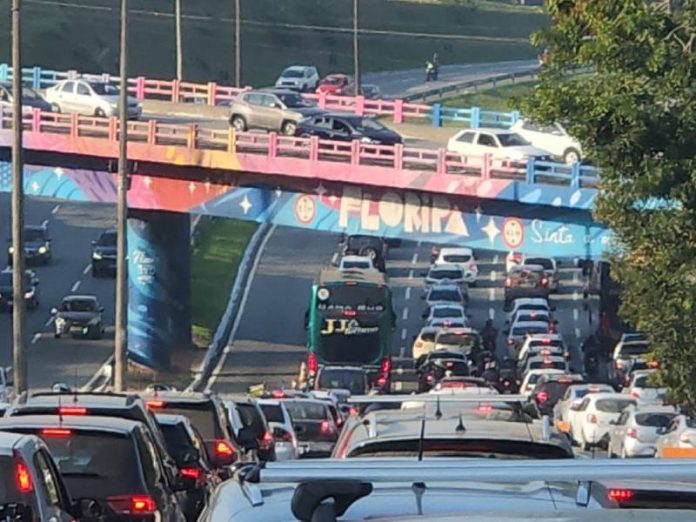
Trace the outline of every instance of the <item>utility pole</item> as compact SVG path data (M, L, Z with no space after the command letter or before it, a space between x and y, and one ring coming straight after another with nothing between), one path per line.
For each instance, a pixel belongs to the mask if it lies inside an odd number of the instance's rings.
M127 142L127 75L128 71L127 64L127 29L128 25L127 0L121 0L120 65L119 130L118 186L117 203L117 268L115 326L115 357L114 388L118 391L125 391L127 387L127 304L128 281L126 257L127 252L126 231L127 209L128 173Z
M241 86L241 0L235 0L235 86L240 89Z
M353 0L353 43L354 65L354 80L356 88L356 95L360 95L362 91L361 87L360 68L359 45L358 31L359 27L359 0Z
M175 0L175 13L176 35L176 78L181 81L183 78L183 62L182 39L182 23L181 0Z
M25 355L25 321L24 256L23 238L24 216L22 129L22 93L21 32L21 0L12 0L12 56L13 78L12 86L13 104L12 174L13 178L12 197L12 263L13 299L13 348L14 390L17 395L27 389L27 365Z

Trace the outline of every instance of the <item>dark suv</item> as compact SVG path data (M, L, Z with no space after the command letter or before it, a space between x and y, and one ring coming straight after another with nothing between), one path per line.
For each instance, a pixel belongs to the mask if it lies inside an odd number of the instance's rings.
M275 440L260 406L251 400L241 399L231 401L227 401L227 406L235 408L241 422L241 428L252 434L256 442L255 447L258 457L262 461L276 461L275 446Z
M540 415L552 415L555 405L563 396L569 386L577 384L583 384L586 382L583 376L578 374L550 374L541 376L532 390L529 397L536 407Z
M95 277L101 277L105 275L115 275L117 258L117 234L116 230L105 230L100 236L98 240L92 242L92 250L91 259L92 275Z
M505 281L504 306L504 310L508 311L513 300L519 298L531 298L540 297L547 298L551 292L548 275L546 275L543 267L539 265L519 265L511 267Z
M30 416L0 418L0 430L36 435L46 443L71 493L77 497L90 497L96 499L101 508L102 514L98 519L106 521L149 521L160 520L174 522L183 522L185 517L160 461L152 435L143 423L122 419L91 416L83 417L64 417L53 415Z
M376 236L360 235L349 235L344 238L342 252L343 256L353 255L364 256L371 258L375 267L382 272L386 272L386 260L388 249L387 245L384 239Z
M23 246L26 265L43 264L48 264L52 258L51 239L47 229L42 226L25 226L23 230ZM12 264L13 247L9 245L8 252L8 265Z

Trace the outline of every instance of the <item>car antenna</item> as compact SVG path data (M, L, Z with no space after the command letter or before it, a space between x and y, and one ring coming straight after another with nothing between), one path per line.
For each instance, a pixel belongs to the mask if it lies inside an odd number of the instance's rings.
M58 414L59 426L62 426L63 419L62 410L62 396L58 394Z
M426 422L426 415L425 412L421 421L421 426L419 439L418 450L418 454L417 461L423 461L424 445L425 430Z
M443 414L440 407L440 396L438 393L436 405L436 409L435 416L436 420L440 420L442 418Z
M78 401L77 393L78 383L78 369L79 368L75 367L75 372L74 385L73 389L74 391L73 398L73 402L75 405Z
M456 434L457 433L462 433L466 432L466 428L463 423L463 420L461 412L459 414L459 421L455 429Z

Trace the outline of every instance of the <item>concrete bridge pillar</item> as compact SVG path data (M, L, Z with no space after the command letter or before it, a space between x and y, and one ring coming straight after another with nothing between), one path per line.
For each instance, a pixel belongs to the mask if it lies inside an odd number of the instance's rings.
M155 369L166 369L170 367L172 349L191 347L190 230L189 214L158 211L129 210L128 223L128 268L129 290L128 319L128 350L130 359Z

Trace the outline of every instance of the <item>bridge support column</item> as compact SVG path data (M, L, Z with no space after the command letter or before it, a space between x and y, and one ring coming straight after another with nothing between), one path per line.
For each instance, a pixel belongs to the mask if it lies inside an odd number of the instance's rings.
M192 343L191 335L190 244L190 219L188 214L156 211L129 210L128 225L128 264L129 276L128 333L128 353L132 360L158 370L170 368L172 350L191 347Z

